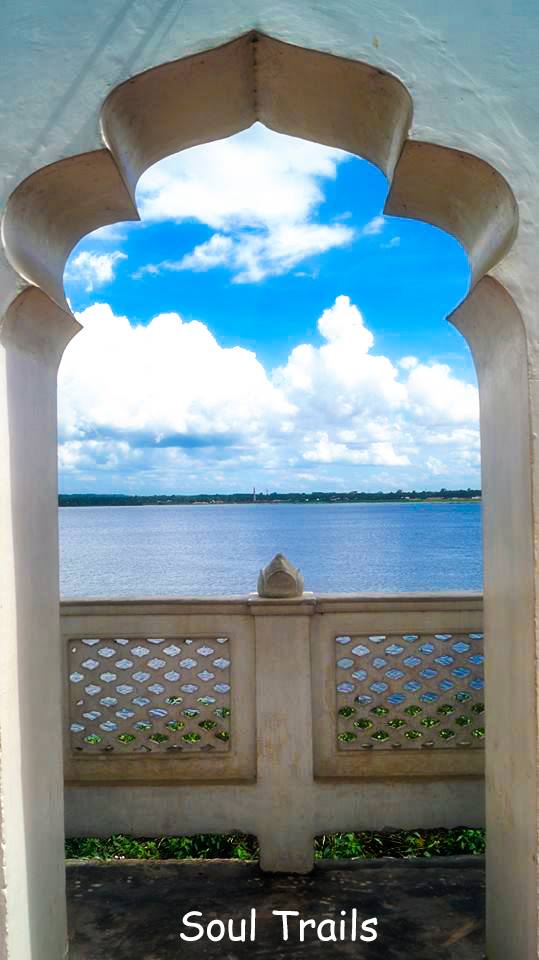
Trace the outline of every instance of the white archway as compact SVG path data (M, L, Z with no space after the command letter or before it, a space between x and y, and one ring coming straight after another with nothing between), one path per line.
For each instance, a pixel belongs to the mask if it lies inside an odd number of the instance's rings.
M5 405L0 426L2 468L6 598L1 726L2 742L2 836L5 847L5 938L8 956L58 958L64 948L61 746L61 677L59 644L56 506L56 373L62 350L77 328L63 295L63 269L70 250L83 235L104 224L138 217L133 196L140 173L155 161L181 148L232 134L258 120L275 130L340 147L377 163L392 183L385 212L425 220L455 235L465 247L472 265L473 291L452 318L473 349L480 385L485 530L485 609L487 644L487 784L489 957L534 957L538 940L536 893L536 804L535 567L533 540L531 438L527 342L518 310L506 291L487 273L509 250L517 228L516 204L507 182L488 164L473 155L408 138L412 115L411 97L397 78L369 65L299 48L252 31L221 47L158 67L120 85L106 99L101 116L105 148L54 163L29 177L11 194L2 227L6 255L20 279L20 292L8 306L1 332ZM50 741L50 730L58 730L58 743Z

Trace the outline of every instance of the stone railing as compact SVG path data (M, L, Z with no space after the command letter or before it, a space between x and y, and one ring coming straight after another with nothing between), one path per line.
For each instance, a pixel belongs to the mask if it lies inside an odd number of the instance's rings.
M484 720L482 603L480 595L316 596L305 594L296 597L63 602L61 612L65 665L65 767L68 834L104 834L121 831L145 835L243 830L259 836L263 865L270 869L309 869L314 835L329 830L481 824Z

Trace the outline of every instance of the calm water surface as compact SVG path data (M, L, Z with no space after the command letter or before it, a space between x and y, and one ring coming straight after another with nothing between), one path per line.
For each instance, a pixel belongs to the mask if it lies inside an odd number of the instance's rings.
M96 507L60 508L61 592L63 597L132 597L136 596L244 594L256 589L258 571L280 550L303 571L306 589L318 592L396 592L482 589L481 512L480 503L460 504L367 504Z

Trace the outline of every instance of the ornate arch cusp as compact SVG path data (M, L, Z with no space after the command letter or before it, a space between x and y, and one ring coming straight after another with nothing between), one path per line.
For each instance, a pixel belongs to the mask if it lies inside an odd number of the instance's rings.
M63 288L63 274L68 255L82 237L103 225L139 218L135 202L135 186L142 172L161 158L191 146L231 135L259 121L276 131L335 146L372 161L385 173L391 185L384 213L424 220L449 232L463 244L471 261L473 286L508 252L516 231L518 217L515 199L505 179L485 161L461 151L408 138L412 120L412 98L398 78L370 65L287 44L254 31L213 49L156 67L121 84L107 97L100 114L104 149L58 161L29 176L11 193L4 216L2 234L6 256L19 278L18 291L32 285L64 311L69 312Z

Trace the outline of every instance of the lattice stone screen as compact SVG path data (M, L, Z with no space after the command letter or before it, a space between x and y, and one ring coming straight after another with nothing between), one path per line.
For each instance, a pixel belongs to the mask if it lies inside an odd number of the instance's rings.
M337 713L337 749L348 751L371 749L482 747L484 735L483 670L483 633L400 634L336 636Z
M72 749L78 754L116 751L124 755L170 751L228 751L230 738L230 645L227 637L188 638L184 637L152 638L91 638L69 639L70 736Z

